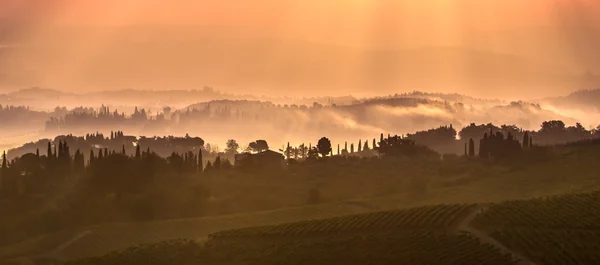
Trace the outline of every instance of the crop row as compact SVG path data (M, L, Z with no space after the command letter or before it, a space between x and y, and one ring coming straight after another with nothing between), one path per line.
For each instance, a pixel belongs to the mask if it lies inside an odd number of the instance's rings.
M561 265L576 264L580 265L591 264L597 264L600 259L600 231L578 229L574 230L568 229L546 229L524 228L507 228L503 229L494 230L491 235L506 246L519 253L526 256L536 263L550 265Z
M592 192L594 193L576 194L572 194L547 198L516 201L509 201L492 205L484 213L477 216L474 220L474 225L481 228L523 227L528 227L566 229L595 229L600 228L600 192Z
M325 238L292 238L272 244L258 238L255 245L244 240L238 243L234 241L226 244L198 244L188 241L177 241L138 247L116 252L100 257L69 262L68 265L151 264L239 264L254 265L287 264L291 265L310 264L347 264L351 265L374 264L411 264L434 265L475 264L503 265L516 263L510 256L503 255L492 246L483 244L468 234L438 234L430 231L416 230L408 230L400 232L393 232L372 233L361 236L350 236L342 234L331 234Z
M219 232L211 235L211 238L242 237L267 236L298 236L312 234L327 234L331 233L358 230L397 229L425 229L444 230L448 229L454 225L471 210L475 206L466 204L462 205L446 205L419 207L402 210L377 212L347 216L316 220L311 220L272 226L265 226L237 229Z

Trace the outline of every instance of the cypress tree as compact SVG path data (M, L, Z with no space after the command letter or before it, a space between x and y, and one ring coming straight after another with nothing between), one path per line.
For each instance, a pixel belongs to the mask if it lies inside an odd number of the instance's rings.
M524 133L523 140L522 144L523 148L528 148L530 144L529 143L529 135L527 131Z
M52 153L51 142L48 142L47 149L47 159L50 159L52 157Z
M383 132L382 134L381 132L379 145L380 147L383 142L384 138Z
M533 147L533 143L532 138L531 136L529 139L529 147Z
M350 153L354 153L354 146L352 142L351 144L350 151L351 149Z
M219 155L218 155L213 163L213 168L216 170L220 170L221 168L221 160Z
M123 143L122 148L122 154L125 155L126 155L125 145Z
M345 145L344 150L348 151L347 141L346 143L345 141Z
M198 154L198 170L199 172L203 172L203 161L202 148L200 148L200 150Z
M136 150L135 157L136 159L140 159L141 157L140 145L138 143L136 146Z
M92 150L91 148L90 153L89 165L93 164L95 161L94 162L95 158L93 148Z
M63 157L63 145L61 140L59 140L58 155L59 159L61 157Z
M288 141L286 151L286 155L287 159L290 159L290 155L291 147L290 149L290 144Z
M358 148L357 150L359 151L357 152L361 152L362 150L362 140L359 139Z
M6 169L7 168L7 164L6 151L3 152L2 161L3 159L2 164L2 169Z
M365 150L369 150L368 141L369 140L365 140L363 148L363 150L367 151Z
M467 150L467 142L465 142L464 145L464 156L467 156L468 155Z
M38 159L40 155L39 154L39 149L40 148L36 149L36 156Z
M474 155L475 157L475 144L473 139L471 138L469 141L469 156L473 157Z
M98 160L102 160L103 158L103 152L101 148L99 151Z
M337 148L337 155L340 155L340 146L338 143Z
M377 139L373 138L372 147L374 149L376 149L377 145L376 144L376 140Z
M55 144L54 149L53 158L56 159L58 158L57 152L57 148Z

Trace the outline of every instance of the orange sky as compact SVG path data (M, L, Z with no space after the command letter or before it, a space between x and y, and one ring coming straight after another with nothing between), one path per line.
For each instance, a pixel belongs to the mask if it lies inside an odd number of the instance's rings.
M349 21L359 19L373 19L383 11L396 14L393 19L427 23L426 19L450 16L471 26L486 27L495 27L516 26L545 23L553 19L552 14L556 9L575 8L585 6L588 10L598 1L590 0L416 0L280 0L175 0L171 1L157 0L1 0L0 5L0 15L13 14L24 16L39 16L43 14L51 20L69 24L95 23L99 24L174 23L196 24L213 23L238 23L243 22L260 23L276 21L288 21L294 23L324 22L329 19Z
M163 41L164 37L153 30L155 25L200 25L227 30L241 36L295 39L352 46L373 46L399 49L422 46L458 46L468 43L473 48L520 55L548 63L565 62L565 58L570 59L568 67L582 69L598 67L597 60L589 54L588 36L594 36L583 29L574 33L569 30L561 30L560 25L600 26L600 0L171 0L0 0L0 27L0 44L11 34L19 37L18 41L35 46L46 46L53 41L59 41L59 47L35 54L25 50L20 54L10 54L14 62L10 65L0 65L0 76L3 72L17 80L27 80L26 85L61 86L67 81L84 76L100 76L97 72L87 69L95 67L104 71L114 69L113 65L123 65L132 61L120 61L126 54L119 56L114 54L131 52L122 38L133 32L115 33L113 26L144 25L154 41ZM553 31L551 48L539 37L537 43L520 43L521 38L514 35L498 36L498 43L485 43L489 36L497 37L496 32L480 33L472 30L530 29L521 36L530 36L541 26L549 26ZM194 46L188 50L177 48L162 48L134 58L157 57L166 58L179 56L184 59L197 52ZM93 30L76 31L73 42L63 41L70 38L56 33L56 27L95 25ZM251 61L263 60L266 65L277 65L284 52L291 53L303 52L302 48L285 47L287 51L281 51ZM185 31L173 26L184 36L207 36L206 31ZM357 63L351 75L362 75L363 63ZM41 77L35 83L29 75L34 72ZM238 63L233 61L223 71L227 72ZM252 48L239 47L246 50L248 57L253 54ZM562 51L561 57L549 58L548 54L553 56ZM136 79L130 85L144 85ZM211 85L212 79L207 77L206 82ZM81 32L92 35L80 37ZM290 66L282 63L280 69ZM98 80L81 80L85 83ZM139 68L147 64L139 62ZM472 58L464 58L470 61L477 62ZM216 57L215 62L224 61ZM586 59L588 64L580 65ZM190 64L190 68L199 66Z

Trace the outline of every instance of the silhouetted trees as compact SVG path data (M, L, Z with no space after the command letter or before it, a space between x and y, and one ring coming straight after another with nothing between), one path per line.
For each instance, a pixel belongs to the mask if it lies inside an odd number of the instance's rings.
M526 131L523 136L522 144L523 148L529 148L530 144L529 145L529 140L530 140L528 132Z
M384 138L382 142L380 142L376 150L381 154L385 156L437 156L436 152L424 146L416 145L414 140L400 137L402 136L394 135L396 136L389 136L388 138Z
M469 156L474 157L475 155L475 143L473 139L471 138L469 141Z
M236 140L232 139L229 139L226 144L226 147L225 152L230 155L233 155L238 154L239 145Z
M317 146L318 152L322 155L320 156L324 157L332 151L331 144L330 140L328 138L324 137L322 137L318 142Z
M479 156L485 158L492 158L501 159L521 151L521 145L513 136L510 131L505 139L504 136L500 131L494 133L491 128L489 135L485 133L483 138L480 142L480 152Z
M270 148L265 140L256 140L255 142L251 142L249 145L249 148L253 151L257 153L268 150Z

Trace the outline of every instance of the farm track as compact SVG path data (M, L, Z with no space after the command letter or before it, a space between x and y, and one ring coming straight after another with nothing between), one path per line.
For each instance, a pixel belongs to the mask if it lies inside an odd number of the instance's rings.
M475 228L471 224L472 222L477 215L482 213L487 210L487 206L478 206L467 215L457 226L457 232L466 232L474 236L479 239L482 243L489 244L495 247L500 250L504 254L508 254L518 261L517 265L538 265L529 259L522 255L508 248L501 243L495 239L491 237L486 233Z

